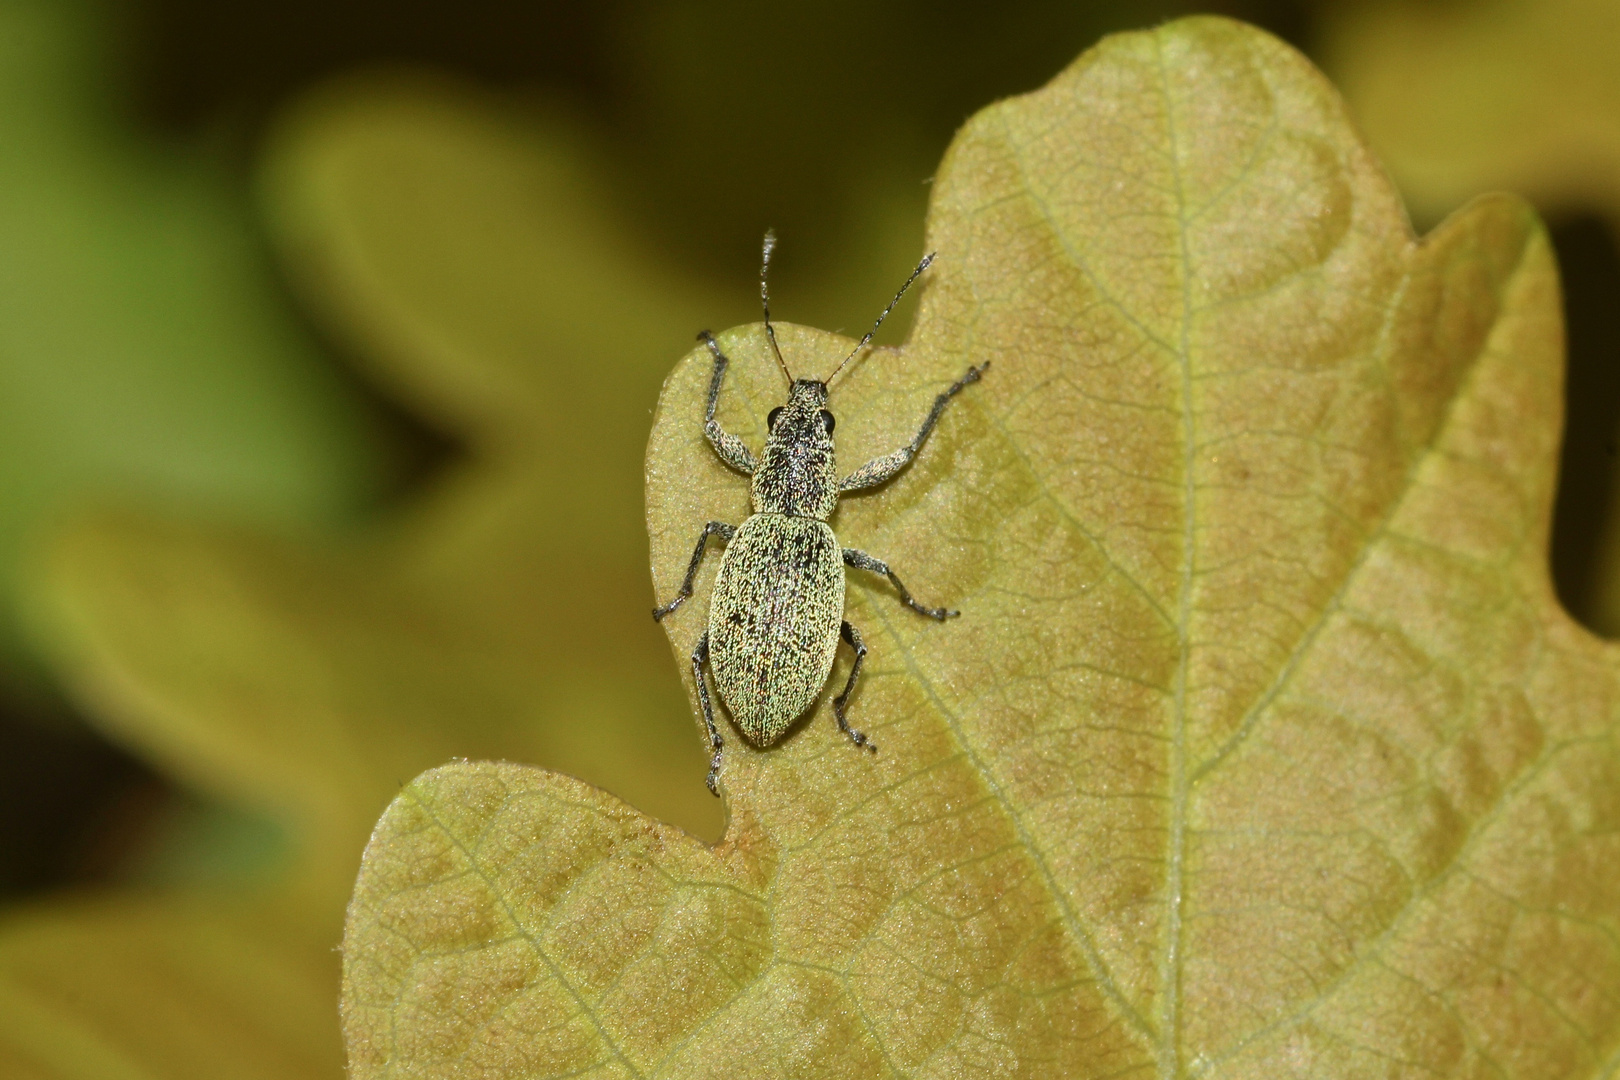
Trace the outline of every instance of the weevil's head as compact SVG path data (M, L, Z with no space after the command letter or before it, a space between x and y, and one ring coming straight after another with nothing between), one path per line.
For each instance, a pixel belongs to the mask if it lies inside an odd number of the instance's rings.
M771 410L767 416L767 443L780 442L823 444L830 449L835 420L831 412L827 410L828 388L824 382L811 379L796 379L792 385L787 403Z
M767 417L769 431L762 457L753 477L753 506L756 513L779 513L825 520L832 513L839 495L832 434L836 422L827 407L828 391L826 383L812 379L794 379L786 404L771 410Z

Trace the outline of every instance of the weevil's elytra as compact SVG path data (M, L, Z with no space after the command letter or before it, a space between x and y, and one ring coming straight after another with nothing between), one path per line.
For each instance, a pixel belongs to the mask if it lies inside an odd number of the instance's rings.
M845 583L840 548L831 526L814 518L766 512L753 515L743 523L728 546L716 578L709 617L710 662L716 686L738 726L755 744L773 745L820 694L833 665L845 600Z
M744 441L724 431L714 417L728 361L711 333L700 333L714 359L703 427L712 448L729 467L752 477L752 515L739 526L709 521L697 539L680 591L652 615L659 621L689 599L710 536L727 543L713 589L707 626L692 654L693 673L713 755L706 783L716 795L724 743L715 724L704 668L707 664L736 725L751 742L763 748L775 744L818 697L831 671L840 637L854 649L854 660L844 690L832 701L837 724L857 747L877 748L847 722L847 708L868 651L858 630L844 618L845 565L887 576L902 602L918 613L942 621L959 612L919 604L885 562L855 548L841 548L828 521L842 494L879 486L904 469L915 456L952 398L989 368L989 362L973 367L937 397L911 442L864 465L839 481L832 439L837 420L827 407L831 380L863 350L913 282L927 269L934 256L925 257L854 349L825 380L793 378L781 353L770 319L767 279L774 235L765 234L760 286L766 338L789 385L788 400L768 414L766 447L757 462Z

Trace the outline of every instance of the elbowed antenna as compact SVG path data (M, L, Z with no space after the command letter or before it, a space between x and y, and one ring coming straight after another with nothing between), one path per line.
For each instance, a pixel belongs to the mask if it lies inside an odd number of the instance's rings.
M868 345L886 317L891 313L914 282L929 266L936 257L937 252L930 252L920 262L900 288L894 297L879 316L871 329L863 337L852 351L822 383L829 386L838 373L849 363ZM773 238L767 234L767 254Z
M762 248L762 265L760 275L761 296L765 330L772 351L791 388L794 382L778 345L771 321L768 290L768 273L771 257L776 241L774 230L767 230L764 236Z

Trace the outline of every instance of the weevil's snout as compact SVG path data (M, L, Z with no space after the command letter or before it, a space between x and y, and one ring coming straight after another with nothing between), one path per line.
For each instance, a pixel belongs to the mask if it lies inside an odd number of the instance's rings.
M809 379L795 380L787 404L773 409L766 418L770 438L787 442L816 442L830 437L835 422L831 413L825 408L828 398L828 390L825 383Z
M799 406L815 412L825 406L828 400L828 387L826 383L813 379L796 379L790 392L789 407Z

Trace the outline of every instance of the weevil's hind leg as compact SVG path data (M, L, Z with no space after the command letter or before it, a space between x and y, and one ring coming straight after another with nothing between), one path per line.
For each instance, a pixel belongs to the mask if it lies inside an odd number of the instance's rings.
M708 690L704 670L709 658L709 635L706 629L699 640L691 658L694 676L703 716L709 736L712 755L709 771L705 783L713 795L719 796L717 782L722 760L723 741L715 725L711 701Z
M723 542L729 543L735 532L735 527L716 521L710 521L705 526L696 543L682 586L673 599L667 604L653 610L653 619L658 622L671 613L692 595L695 578L701 564L708 538L712 535L719 535Z
M939 621L958 616L960 612L953 609L927 607L915 600L897 576L885 562L857 549L847 548L843 550L843 560L849 566L885 575L897 591L901 600L914 611Z
M854 660L844 691L833 700L833 710L840 729L858 747L864 747L876 754L877 748L864 733L851 728L847 721L847 703L855 688L867 651L861 636L851 623L846 620L842 623L841 634L844 640L850 644L854 651Z

